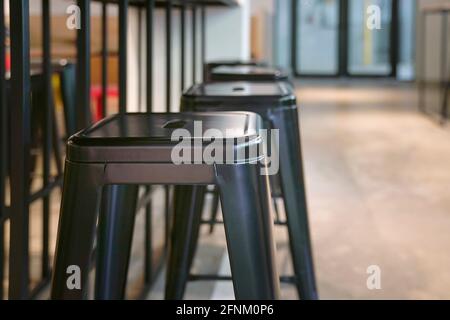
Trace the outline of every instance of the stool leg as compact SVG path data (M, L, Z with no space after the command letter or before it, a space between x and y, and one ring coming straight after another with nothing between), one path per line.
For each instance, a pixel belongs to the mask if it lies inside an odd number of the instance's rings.
M75 100L76 92L75 94L76 86L75 64L69 64L64 67L60 74L61 95L64 107L64 115L66 134L68 136L72 135L76 130L76 125Z
M56 166L58 176L61 176L63 173L63 169L62 164L63 154L61 150L61 141L59 132L58 123L56 119L55 106L53 103L52 108L52 124L53 122L52 131L52 141L53 147L54 159Z
M131 250L138 193L139 187L132 185L110 185L103 188L100 216L98 227L97 261L96 272L95 298L103 300L113 299L115 300L124 299L125 295L128 267Z
M61 208L53 273L51 296L52 299L81 299L87 292L89 271L90 269L90 259L96 227L97 213L99 204L104 164L77 164L72 162L66 161L64 183ZM80 281L81 286L77 289L77 271L70 270L68 266L75 266L81 274Z
M219 185L223 216L235 295L236 299L241 300L252 299L261 300L279 299L279 279L275 264L275 248L272 234L273 222L270 210L270 199L268 177L260 174L261 165L240 164L242 165L217 165L217 180Z
M183 298L184 293L188 279L191 265L194 256L199 234L205 186L176 186L175 191L175 205L167 271L165 298L169 300L179 300Z
M212 234L214 230L214 228L216 224L218 214L219 200L219 194L217 189L215 188L213 191L213 196L211 208L211 216L209 226L209 233Z
M272 114L272 118L274 127L279 129L279 142L280 168L282 189L285 203L290 246L292 255L295 274L297 278L297 288L301 299L313 300L318 299L318 295L316 287L311 244L309 232L304 178L297 109L285 109Z

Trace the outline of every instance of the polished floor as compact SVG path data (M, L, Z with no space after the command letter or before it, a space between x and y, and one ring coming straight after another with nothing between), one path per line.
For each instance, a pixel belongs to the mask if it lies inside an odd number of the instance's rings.
M450 299L450 130L433 119L417 111L417 94L413 86L390 83L368 83L346 82L334 83L298 83L297 94L301 110L300 116L311 229L319 293L322 299ZM195 269L203 271L227 273L229 269L222 229L210 235L205 227ZM233 299L232 284L220 281L216 284L190 283L186 298ZM283 273L290 272L290 259L287 249L285 228L277 227L278 265ZM286 299L296 298L296 292L288 285L282 285L282 297ZM379 289L373 289L370 276L374 266L379 273ZM162 298L163 280L161 280L149 298Z
M417 93L412 86L393 83L353 82L299 82L296 88L301 111L300 115L305 171L310 214L310 222L319 294L322 299L450 299L450 129L431 118L417 111ZM228 274L229 269L222 226L218 226L212 235L206 225L203 230L193 272ZM186 299L234 299L231 282L219 282L191 282L187 288ZM139 283L142 264L142 224L138 219L133 254L129 275L131 283ZM277 257L281 273L289 273L291 269L285 228L276 226ZM148 299L159 299L163 298L164 275L160 275ZM369 289L367 284L370 270L374 265L379 271L379 289ZM296 299L296 293L290 285L282 285L282 299ZM157 192L155 208L161 208L162 194ZM137 291L132 285L128 291L129 298L134 297ZM32 241L32 251L40 249ZM57 212L57 196L55 196L55 207Z

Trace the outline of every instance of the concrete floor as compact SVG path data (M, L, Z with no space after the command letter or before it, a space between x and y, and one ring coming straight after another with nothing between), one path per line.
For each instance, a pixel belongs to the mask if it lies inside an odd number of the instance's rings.
M450 299L450 201L450 130L441 126L429 117L417 112L415 90L408 86L389 83L373 84L358 84L354 82L328 85L321 83L300 83L297 87L298 100L301 107L301 126L311 230L319 291L321 299ZM196 267L211 272L229 272L222 231L218 230L214 235L203 234ZM232 286L228 283L209 284L193 283L188 288L186 298L233 299ZM277 227L276 232L278 251L278 264L282 273L290 271L290 258L288 254L285 229ZM380 269L380 289L367 289L368 270L372 265ZM285 299L296 299L296 293L290 286L284 285L281 296ZM149 298L162 298L162 279Z
M388 85L381 86L307 86L297 91L302 110L301 121L311 225L320 295L323 299L450 299L450 232L450 131L416 111L416 95L413 89ZM368 290L366 283L368 275L366 271L370 265L379 265L381 272L381 290Z
M311 230L319 291L321 299L450 299L450 142L450 130L416 110L416 91L411 87L389 83L331 83L298 83L297 95L301 110L300 117ZM229 269L222 226L218 226L213 234L209 235L204 227L193 272L228 274ZM185 299L234 299L231 282L196 282L189 284ZM129 276L134 283L140 282L142 262L142 223L138 220ZM282 273L289 273L291 269L285 227L276 227L278 265ZM381 270L380 290L369 290L367 286L367 267L377 265ZM159 299L163 298L164 278L161 274L148 298ZM40 246L35 244L39 236L39 223L32 221L32 253L36 257ZM282 285L283 299L296 299L296 293L290 285ZM59 196L54 196L54 229L56 225ZM156 194L154 206L161 211L162 194ZM130 286L129 297L134 297L137 289ZM37 220L41 215L35 214Z

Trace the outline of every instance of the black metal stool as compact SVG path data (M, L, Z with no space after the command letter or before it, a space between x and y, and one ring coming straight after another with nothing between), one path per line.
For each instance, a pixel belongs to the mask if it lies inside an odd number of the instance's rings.
M311 244L309 232L301 147L296 99L289 84L282 82L217 82L195 85L185 92L181 100L181 111L248 111L257 113L264 119L265 127L279 130L279 168L282 192L286 209L287 223L295 275L295 283L301 299L318 299L315 280ZM190 247L195 250L197 239L193 236ZM180 285L180 295L182 296L186 283ZM197 229L192 235L199 234ZM200 228L199 223L193 228ZM195 254L191 252L191 257ZM190 265L186 268L190 269Z
M52 299L80 299L86 294L91 254L95 232L102 187L117 184L165 184L184 185L184 195L194 194L201 185L217 184L221 195L235 294L237 299L276 299L279 295L279 283L274 258L274 246L270 213L267 177L260 174L265 168L261 161L265 156L252 157L254 148L261 148L262 140L258 133L262 119L254 113L236 112L217 113L137 114L115 115L71 137L68 142L65 176L51 294ZM223 132L232 128L234 133L217 142L225 151L220 160L210 163L201 160L194 163L191 156L188 163L175 164L172 155L176 146L180 146L180 140L171 138L175 129L182 129L191 136L183 140L183 149L191 155L202 154L211 146L211 140L202 138L202 133L194 132L195 121L202 121L203 130L217 129ZM110 221L121 219L123 228L118 228L107 237L101 230L105 217L100 214L99 223L98 247L109 246L111 236L122 239L122 243L114 250L126 252L129 257L134 214L105 218ZM182 233L189 231L191 216L184 216L183 202L177 201L174 219L174 231L172 235L172 245L178 248ZM96 276L106 280L120 282L124 291L126 280L126 265L118 266L105 265L96 271ZM81 288L70 290L67 285L68 277L67 268L74 265L81 269ZM173 270L168 270L168 284L179 275ZM106 293L96 290L96 297L102 297ZM236 161L220 163L231 157ZM171 260L177 258L171 250ZM167 298L173 298L172 294L168 291Z
M244 61L238 60L214 60L216 61L211 61L204 64L204 81L207 82L211 81L211 71L215 68L221 66L263 66L267 65L265 63L253 60Z
M237 81L265 82L270 81L284 81L292 85L292 80L289 74L285 71L277 68L265 66L238 65L236 66L219 66L211 69L209 78L210 82Z
M262 82L275 81L283 81L290 84L293 88L293 82L289 74L285 71L274 67L270 67L264 63L253 61L231 61L218 61L209 63L205 65L205 82L240 81ZM213 233L215 224L217 223L217 219L219 203L218 193L213 189L206 189L205 193L212 193L212 203L209 224L210 225L209 232ZM279 186L280 185L276 180L277 176L271 178L272 186L272 193L274 206L276 215L276 219L275 223L281 225L285 223L280 220L279 208L276 199L280 197L281 194Z

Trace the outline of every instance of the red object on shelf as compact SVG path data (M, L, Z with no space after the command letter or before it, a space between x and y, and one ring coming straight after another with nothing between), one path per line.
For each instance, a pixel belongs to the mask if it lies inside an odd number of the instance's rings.
M100 86L91 86L91 97L94 102L95 113L94 117L94 121L96 122L102 119L102 111L103 107L102 100L102 87ZM107 99L108 98L116 98L119 96L119 92L117 87L115 86L108 86L106 92Z
M9 52L6 52L5 57L5 68L6 72L9 72L11 67L11 58Z

